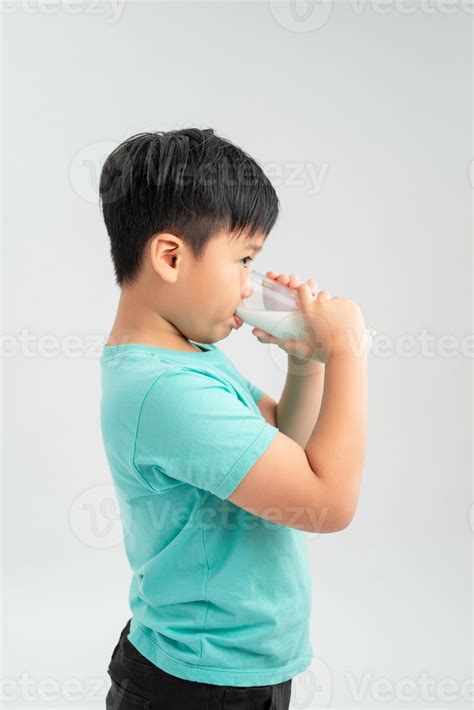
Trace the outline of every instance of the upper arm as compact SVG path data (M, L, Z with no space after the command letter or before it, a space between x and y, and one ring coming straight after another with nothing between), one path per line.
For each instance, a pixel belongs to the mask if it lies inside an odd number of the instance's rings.
M296 442L280 431L268 447L228 498L232 502L258 516L275 521L287 526L308 531L332 532L344 529L349 524L350 516L344 510L340 502L324 485L311 468L304 449ZM247 379L247 384L266 422L277 428L277 402Z
M340 499L313 471L303 448L282 432L278 433L228 498L232 502L258 516L287 526L312 532L335 532L343 529L349 524L350 520Z

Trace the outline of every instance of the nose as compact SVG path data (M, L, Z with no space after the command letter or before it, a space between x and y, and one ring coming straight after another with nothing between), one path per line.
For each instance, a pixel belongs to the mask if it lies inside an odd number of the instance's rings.
M254 291L254 285L252 285L249 281L242 292L242 299L245 299L251 296Z
M241 307L243 307L243 300L250 297L253 293L256 285L252 284L251 275L250 271L245 270L245 274L244 277L245 281L242 289L241 290L241 301L239 305Z

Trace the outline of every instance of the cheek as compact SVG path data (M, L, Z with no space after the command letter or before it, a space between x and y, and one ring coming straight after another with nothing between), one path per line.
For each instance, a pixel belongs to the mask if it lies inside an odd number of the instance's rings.
M221 259L208 265L202 274L200 281L204 283L208 293L212 293L213 297L221 299L222 305L236 302L240 299L240 295L245 285L248 275L247 271L240 262L232 260L229 261Z
M212 287L212 290L216 300L215 303L216 309L225 313L232 313L235 308L241 300L241 295L245 282L244 274L242 274L243 268L240 264L235 268L232 264L230 268L222 271L218 281L216 280Z

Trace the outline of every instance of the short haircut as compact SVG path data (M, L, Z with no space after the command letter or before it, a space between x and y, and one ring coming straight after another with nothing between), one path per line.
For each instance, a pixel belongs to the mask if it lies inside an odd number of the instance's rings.
M114 267L116 283L120 286L132 284L141 267L145 246L151 237L160 232L171 232L189 246L197 261L203 256L208 241L224 229L231 239L240 236L246 238L263 233L265 239L276 221L279 211L279 201L274 188L262 169L252 157L231 142L215 134L213 129L184 128L179 130L139 133L127 139L114 149L106 159L100 177L99 193L104 220L110 240L110 251Z

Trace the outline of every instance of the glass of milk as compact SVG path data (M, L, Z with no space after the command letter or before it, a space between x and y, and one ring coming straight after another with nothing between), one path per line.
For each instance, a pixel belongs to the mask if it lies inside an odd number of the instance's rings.
M253 288L252 294L245 299L242 307L237 307L235 312L245 323L261 329L281 339L304 339L306 325L299 308L298 296L295 291L252 269L249 272L249 283Z

